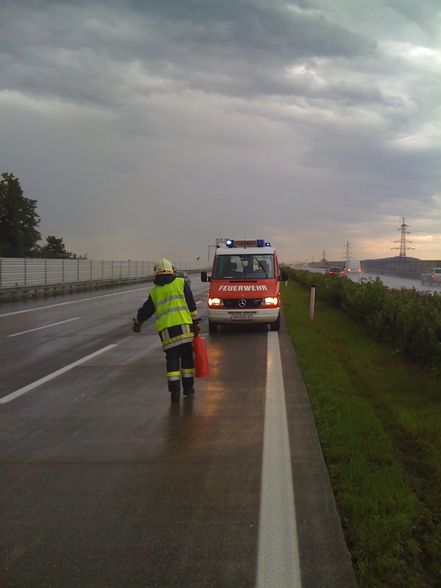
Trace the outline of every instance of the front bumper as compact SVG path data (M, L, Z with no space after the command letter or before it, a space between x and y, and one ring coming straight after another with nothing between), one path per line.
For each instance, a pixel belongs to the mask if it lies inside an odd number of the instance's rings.
M275 308L253 309L246 309L242 310L237 308L233 309L208 309L208 321L213 323L224 324L228 324L241 322L262 323L271 323L276 321L280 312L280 307L273 307Z

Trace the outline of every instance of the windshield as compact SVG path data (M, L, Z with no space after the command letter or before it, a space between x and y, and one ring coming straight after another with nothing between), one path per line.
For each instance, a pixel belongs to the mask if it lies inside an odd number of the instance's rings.
M270 278L274 278L274 255L270 254L233 254L231 255L218 255L216 258L212 277L216 279L229 279L250 280Z

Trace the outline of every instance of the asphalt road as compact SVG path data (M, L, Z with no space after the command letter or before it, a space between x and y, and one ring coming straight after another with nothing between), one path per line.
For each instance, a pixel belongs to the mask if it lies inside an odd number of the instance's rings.
M261 328L226 328L208 337L206 319L202 324L209 351L211 377L197 380L195 397L172 405L167 391L164 356L151 319L137 336L130 331L131 318L144 301L149 284L119 290L107 290L0 306L0 586L5 587L112 587L133 586L164 587L262 587L343 588L356 586L303 382L284 324L279 335ZM192 287L203 319L206 286L193 279Z
M414 288L419 291L439 293L441 292L441 287L438 285L434 285L422 284L420 279L402 278L404 277L385 275L375 274L364 272L356 273L347 274L348 278L355 282L359 282L362 280L374 280L378 277L386 287L397 289L412 289ZM297 268L300 269L306 269L309 271L319 273L324 273L325 270L321 268Z

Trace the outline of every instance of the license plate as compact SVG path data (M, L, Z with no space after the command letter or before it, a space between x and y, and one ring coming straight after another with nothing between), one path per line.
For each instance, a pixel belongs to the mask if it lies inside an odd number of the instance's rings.
M253 319L256 313L254 312L229 312L229 316L234 320L249 320Z

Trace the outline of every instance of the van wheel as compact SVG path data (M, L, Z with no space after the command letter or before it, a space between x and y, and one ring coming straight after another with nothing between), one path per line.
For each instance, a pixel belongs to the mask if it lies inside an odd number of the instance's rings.
M218 330L218 326L216 323L210 322L209 321L208 326L209 334L215 334Z
M271 323L270 324L270 330L273 331L279 331L280 329L280 312L279 314L276 321Z

